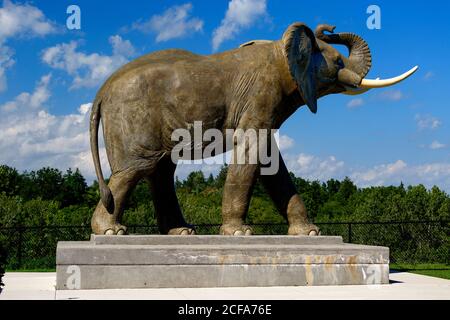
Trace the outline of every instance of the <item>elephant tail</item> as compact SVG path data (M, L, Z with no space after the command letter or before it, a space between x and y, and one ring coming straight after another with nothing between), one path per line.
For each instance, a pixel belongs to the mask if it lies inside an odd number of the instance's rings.
M91 151L93 158L96 173L99 184L99 187L101 198L102 203L109 213L112 214L114 210L114 203L112 193L110 189L106 183L102 172L99 154L98 141L98 133L101 115L100 108L101 110L101 100L97 99L94 102L92 109L90 121L90 139Z

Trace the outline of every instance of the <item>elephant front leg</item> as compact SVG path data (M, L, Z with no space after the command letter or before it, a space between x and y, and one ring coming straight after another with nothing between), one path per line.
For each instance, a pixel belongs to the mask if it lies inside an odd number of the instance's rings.
M273 175L261 175L260 180L269 194L281 215L283 215L287 220L289 224L288 235L307 235L314 236L320 234L319 228L309 222L305 205L301 198L297 193L296 189L280 153L279 156L279 170Z
M228 169L227 176L223 191L222 210L222 215L223 223L220 229L220 235L251 235L252 231L250 227L244 224L245 219L248 208L253 186L255 181L255 177L258 166L254 164L231 164Z

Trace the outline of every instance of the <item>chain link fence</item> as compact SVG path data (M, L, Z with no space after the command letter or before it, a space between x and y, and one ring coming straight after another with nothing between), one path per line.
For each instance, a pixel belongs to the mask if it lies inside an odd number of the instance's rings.
M316 223L320 228L323 235L335 235L342 236L345 242L350 243L385 246L390 247L390 263L439 263L450 264L450 221L400 221L398 222L350 222ZM58 241L76 241L89 240L91 232L90 226L44 226L42 227L18 227L0 228L0 242L7 252L8 257L6 268L10 270L31 269L35 270L44 269L53 269L55 265L56 246ZM285 235L288 228L286 224L257 224L251 226L256 235ZM129 234L158 234L158 227L153 225L145 226L128 226ZM195 225L197 235L219 234L220 225Z

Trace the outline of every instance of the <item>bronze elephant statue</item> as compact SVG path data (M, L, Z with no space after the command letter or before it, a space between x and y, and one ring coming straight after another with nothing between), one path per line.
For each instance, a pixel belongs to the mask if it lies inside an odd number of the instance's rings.
M339 93L360 94L371 88L383 87L395 84L410 76L417 68L399 77L386 80L369 80L365 78L371 66L371 54L367 43L359 36L349 33L333 33L334 27L323 25L318 26L315 33L303 23L290 24L279 41L252 41L230 51L206 56L175 49L155 52L141 57L123 66L107 80L97 94L93 105L90 124L91 148L100 189L101 197L92 218L92 228L95 234L120 235L126 233L126 227L120 224L127 196L140 179L144 178L150 183L159 229L162 234L194 234L194 230L184 219L178 203L174 186L174 174L177 164L171 160L171 153L176 143L171 138L172 131L181 128L190 128L194 122L201 121L205 129L213 128L223 131L230 129L276 129L301 106L307 105L314 114L317 110L317 99L326 95ZM260 164L240 164L234 163L229 166L223 193L221 235L252 235L252 229L244 223L255 181L259 178L281 214L289 224L288 235L319 235L319 229L308 220L306 208L293 183L283 160L279 154L279 169L274 175L260 175ZM104 179L100 165L98 145L98 131L101 120L107 155L112 173L108 185ZM349 50L349 56L343 56L332 44L345 45Z

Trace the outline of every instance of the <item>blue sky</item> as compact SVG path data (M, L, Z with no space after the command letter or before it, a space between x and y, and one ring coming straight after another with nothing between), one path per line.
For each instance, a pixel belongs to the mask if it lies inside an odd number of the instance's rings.
M122 64L145 53L168 48L181 48L204 54L231 49L246 41L254 39L279 39L289 24L296 21L306 22L313 30L320 22L336 25L337 31L358 33L369 43L374 58L369 78L396 76L419 64L420 69L412 78L392 88L371 91L358 97L334 95L320 99L318 114L312 115L307 108L300 108L281 128L282 151L290 169L302 177L322 180L349 176L361 186L422 183L429 187L435 184L450 192L450 90L449 86L450 52L448 19L450 3L438 0L433 5L417 1L347 1L345 7L334 1L221 0L217 1L47 1L4 1L0 6L0 162L25 170L37 169L46 165L60 168L79 167L90 181L95 177L89 151L88 132L89 104L105 78ZM66 9L73 3L81 8L81 30L67 30L66 25ZM369 30L366 25L367 9L373 3L381 8L381 30ZM177 172L182 178L191 170L202 168L207 172L217 172L217 167L184 166Z

